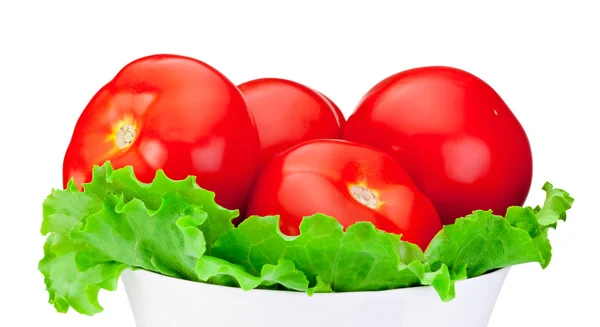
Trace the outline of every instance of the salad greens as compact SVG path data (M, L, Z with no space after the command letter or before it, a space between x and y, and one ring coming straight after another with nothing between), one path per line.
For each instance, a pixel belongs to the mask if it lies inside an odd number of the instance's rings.
M504 218L480 209L442 229L424 252L416 245L402 241L401 236L378 230L369 222L359 222L345 229L334 218L319 214L304 218L298 237L285 236L278 229L278 216L251 217L235 227L231 220L238 216L238 210L228 210L215 203L213 193L198 187L193 176L181 181L170 180L160 169L152 183L146 184L137 180L131 167L114 170L109 162L94 168L92 181L80 192L71 181L65 190L53 190L44 202L41 232L47 236L43 257L38 267L43 275L50 302L60 312L67 312L70 307L82 314L93 315L103 310L98 300L99 289L115 290L120 273L127 268L142 269L181 279L237 287L247 290L258 288L281 289L312 293L382 290L421 285L433 285L443 302L455 298L454 283L459 280L477 276L498 268L535 261L544 268L549 264L552 253L547 230L556 227L559 220L566 221L566 212L574 201L569 194L546 183L543 188L547 198L541 207L511 207Z

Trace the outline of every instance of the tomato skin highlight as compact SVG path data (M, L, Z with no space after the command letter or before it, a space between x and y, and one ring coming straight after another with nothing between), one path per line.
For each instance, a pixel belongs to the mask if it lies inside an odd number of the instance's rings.
M532 153L526 133L514 114L493 88L479 78L465 71L449 67L432 66L412 69L390 76L373 87L362 99L346 123L342 138L372 146L388 153L404 166L416 184L433 202L444 224L450 224L477 209L487 210L492 209L494 213L504 215L508 206L524 204L532 182Z
M289 235L298 235L300 222L306 216L321 213L334 217L345 227L360 221L370 221L379 229L392 233L403 234L402 239L417 244L424 250L431 240L442 227L440 220L431 202L419 191L403 168L391 157L383 152L364 145L342 140L323 139L304 142L286 151L269 163L261 173L250 199L247 214L264 216L273 215L280 215L280 228L283 233ZM376 199L371 207L360 202L350 193L353 187L367 189Z
M323 98L325 98L333 109L339 125L342 131L346 120L344 115L340 108L328 97L322 93L317 91Z
M238 87L241 91L254 118L258 129L261 146L261 167L263 167L280 153L302 142L315 139L332 138L339 138L341 134L341 125L343 121L343 114L340 119L341 111L336 112L337 105L317 91L294 81L278 78L261 78L242 83Z
M216 193L216 201L227 208L236 209L245 205L255 176L259 157L259 139L255 124L241 93L234 84L214 68L196 59L177 55L161 54L144 57L133 61L120 70L113 79L98 91L83 111L76 125L64 158L63 171L64 188L72 177L78 186L91 180L92 165L101 165L109 159L115 169L131 165L139 181L148 183L152 181L158 169L163 169L166 175L173 179L183 179L190 175L196 176L198 185ZM122 138L125 124L135 134L131 143L120 149L116 139Z

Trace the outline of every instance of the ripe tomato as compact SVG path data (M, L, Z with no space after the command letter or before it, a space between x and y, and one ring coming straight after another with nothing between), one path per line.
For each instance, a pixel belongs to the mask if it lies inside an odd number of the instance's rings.
M343 113L339 107L329 98L325 95L323 93L319 92L320 95L328 101L330 105L333 109L335 113L335 115L339 125L342 130L345 123L345 118Z
M283 233L289 235L298 235L300 223L303 217L321 213L335 217L345 228L359 221L369 221L382 230L403 235L404 240L415 243L424 250L442 226L435 209L430 201L419 191L403 168L390 156L383 152L364 145L340 140L322 139L305 142L290 149L274 159L262 172L252 193L247 213L251 215L280 215L280 226Z
M93 165L100 165L109 159L115 168L131 165L140 181L151 182L157 170L162 168L167 176L173 179L182 179L194 174L200 186L216 193L216 201L225 207L236 209L244 205L254 179L259 156L259 144L258 133L240 91L222 74L203 62L190 58L172 55L154 55L136 60L125 66L111 81L98 91L80 116L64 158L63 179L65 186L70 178L74 178L77 185L90 181Z
M254 117L259 132L261 148L261 168L277 155L295 145L308 140L326 138L339 138L341 132L340 123L340 118L329 100L316 91L294 81L276 78L262 78L246 82L238 86L245 98L247 104Z
M367 144L382 150L396 158L406 169L419 188L432 200L444 224L452 224L455 219L466 215L477 209L491 210L503 216L510 205L523 205L530 188L532 179L532 155L527 135L518 120L498 94L486 83L470 73L450 67L424 67L409 70L388 77L372 88L362 99L354 112L349 118L343 132L344 139Z

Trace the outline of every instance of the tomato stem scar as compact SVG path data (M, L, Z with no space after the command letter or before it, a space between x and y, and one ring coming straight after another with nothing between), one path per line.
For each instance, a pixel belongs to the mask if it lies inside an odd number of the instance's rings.
M379 206L379 202L377 198L373 192L367 188L359 185L354 185L349 188L351 195L360 203L370 208L374 209Z
M117 132L115 141L117 146L119 149L123 149L129 146L133 141L136 135L136 130L134 126L129 124L125 124L119 128Z

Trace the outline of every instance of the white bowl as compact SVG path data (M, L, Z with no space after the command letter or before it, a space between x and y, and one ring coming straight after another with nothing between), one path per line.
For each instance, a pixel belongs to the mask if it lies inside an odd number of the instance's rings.
M433 287L415 287L382 291L314 294L311 298L306 293L274 290L258 290L244 291L238 288L214 285L177 279L142 270L124 270L122 277L137 327L248 326L273 327L366 326L427 327L441 326L448 327L486 327L501 289L510 268L505 268L474 278L456 282L456 298L449 302L442 302Z

